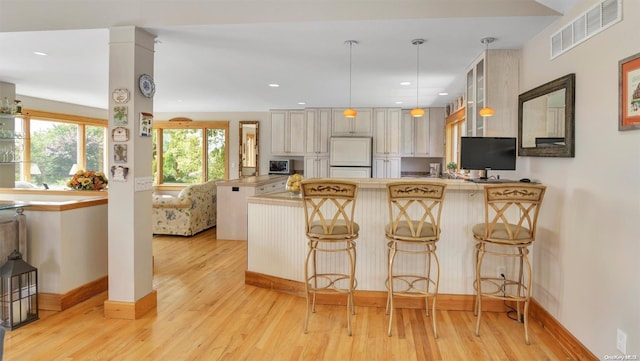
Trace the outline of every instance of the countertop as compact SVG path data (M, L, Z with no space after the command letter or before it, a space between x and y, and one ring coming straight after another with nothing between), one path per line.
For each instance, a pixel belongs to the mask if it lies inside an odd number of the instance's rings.
M289 177L286 175L261 175L259 176L245 177L233 180L219 181L215 184L218 186L225 186L252 187L256 187L272 183L279 181L285 181Z

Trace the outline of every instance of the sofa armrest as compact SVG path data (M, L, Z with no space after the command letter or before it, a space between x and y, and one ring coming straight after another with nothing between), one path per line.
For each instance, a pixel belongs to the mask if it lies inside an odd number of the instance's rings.
M153 208L191 208L191 202L187 199L180 197L166 196L158 195L154 195L152 200Z

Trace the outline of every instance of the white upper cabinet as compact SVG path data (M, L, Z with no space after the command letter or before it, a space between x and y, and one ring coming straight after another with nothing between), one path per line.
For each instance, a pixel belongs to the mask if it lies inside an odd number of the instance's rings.
M413 118L410 114L410 110L402 110L401 133L401 153L402 157L444 157L444 131L445 125L444 108L427 108L423 117Z
M357 114L356 118L345 118L343 114L344 109L332 109L331 130L331 136L363 136L370 137L373 135L373 131L372 108L356 108Z
M401 153L403 157L429 157L430 136L429 127L429 121L430 109L425 109L425 114L423 117L413 118L410 114L410 110L403 110L401 126L402 142Z
M401 129L400 127L401 109L399 108L374 108L374 155L379 157L382 156L396 156L400 155L401 134L400 133Z
M304 155L305 149L305 111L301 110L293 111L271 111L271 154L277 156L300 156Z
M444 108L429 108L429 122L428 126L429 130L429 157L445 157L445 126L446 120Z
M519 85L518 81L519 71L518 67L520 54L519 50L491 50L483 52L467 69L466 74L467 79L466 92L466 136L508 136L513 137L517 136L518 103ZM479 110L486 106L493 108L496 112L493 116L485 118L479 115Z
M332 113L331 109L325 109L307 108L305 111L306 123L305 156L328 156L329 152L329 144L331 121L331 117Z

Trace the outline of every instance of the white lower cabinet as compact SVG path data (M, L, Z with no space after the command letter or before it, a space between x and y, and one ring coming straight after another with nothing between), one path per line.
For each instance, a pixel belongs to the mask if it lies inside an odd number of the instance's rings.
M247 198L256 195L284 191L287 179L285 176L260 176L254 178L259 179L253 183L240 180L222 181L217 184L217 207L216 230L217 239L232 240L247 240Z
M401 158L374 158L373 167L374 178L401 178Z
M304 157L304 178L325 178L329 177L329 157Z

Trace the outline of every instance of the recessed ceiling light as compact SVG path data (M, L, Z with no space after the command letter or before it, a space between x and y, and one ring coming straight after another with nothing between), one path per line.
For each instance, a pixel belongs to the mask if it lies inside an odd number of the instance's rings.
M267 85L270 87L272 87L276 88L280 86L279 84L275 83L271 83Z
M445 96L449 94L450 93L444 92L440 92L439 95L441 96Z
M403 86L411 85L411 82L405 81L404 81L399 84Z
M296 104L300 105L304 105L307 103L305 102L299 102Z
M48 56L48 53L37 51L32 52L36 55L44 56Z
M403 104L403 102L401 101L396 101L395 104Z

